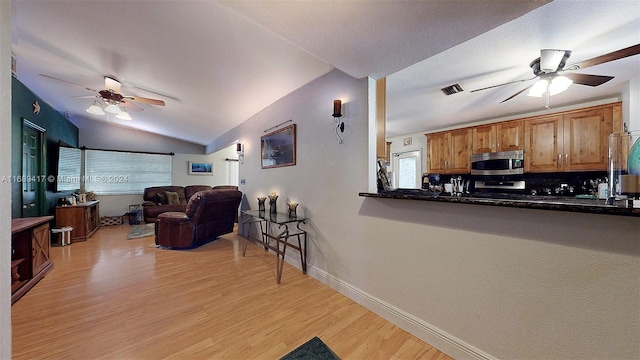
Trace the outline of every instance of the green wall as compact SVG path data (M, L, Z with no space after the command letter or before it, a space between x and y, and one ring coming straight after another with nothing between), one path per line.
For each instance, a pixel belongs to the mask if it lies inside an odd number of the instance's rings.
M13 219L21 217L22 198L21 193L21 184L13 178L22 174L22 148L21 143L23 118L45 129L45 166L46 176L56 175L57 154L58 142L62 141L73 146L78 146L78 128L15 78L12 78L12 121L11 150L12 202L11 206ZM62 196L69 196L72 192L55 192L55 183L45 181L43 185L45 189L45 200L39 215L54 215L54 209L57 203L57 199ZM33 113L33 103L37 100L40 106L39 114Z

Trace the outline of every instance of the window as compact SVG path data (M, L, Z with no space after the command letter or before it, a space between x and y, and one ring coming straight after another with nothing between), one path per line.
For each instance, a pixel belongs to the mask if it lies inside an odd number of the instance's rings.
M97 150L87 150L85 152L85 174L84 178L85 190L101 195L128 194L141 194L146 187L171 185L171 156L167 155Z
M393 172L394 174L394 186L398 188L420 188L421 184L421 154L420 150L394 154Z

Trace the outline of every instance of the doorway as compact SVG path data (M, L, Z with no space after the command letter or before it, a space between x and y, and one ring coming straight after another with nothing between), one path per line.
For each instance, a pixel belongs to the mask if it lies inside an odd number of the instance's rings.
M46 175L44 169L44 153L45 129L38 126L23 118L22 137L22 172L20 180L22 191L22 217L33 217L43 215L43 203L46 180Z
M406 152L393 154L393 186L396 188L416 189L421 187L421 176L422 172L421 161L421 150L415 150Z

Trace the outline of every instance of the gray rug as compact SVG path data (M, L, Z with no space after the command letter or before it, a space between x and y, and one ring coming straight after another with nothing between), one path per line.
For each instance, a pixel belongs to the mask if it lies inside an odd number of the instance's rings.
M279 360L341 360L322 340L317 337L315 337L310 340L283 357Z
M145 237L154 236L154 234L155 224L151 223L152 224L133 225L128 235L127 239L133 239Z

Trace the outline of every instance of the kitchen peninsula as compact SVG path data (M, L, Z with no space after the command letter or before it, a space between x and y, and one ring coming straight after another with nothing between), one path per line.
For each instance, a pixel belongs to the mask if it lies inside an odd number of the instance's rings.
M404 189L400 190L373 193L361 192L358 196L375 198L430 201L466 204L497 206L549 210L575 212L640 217L640 208L634 208L626 207L626 201L615 201L614 205L605 205L605 200L595 199L585 199L576 197L562 196L546 196L512 195L494 194L491 198L483 195L466 194L462 196L454 196L417 189Z

